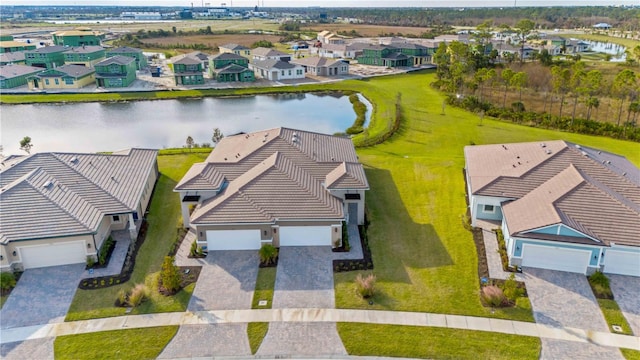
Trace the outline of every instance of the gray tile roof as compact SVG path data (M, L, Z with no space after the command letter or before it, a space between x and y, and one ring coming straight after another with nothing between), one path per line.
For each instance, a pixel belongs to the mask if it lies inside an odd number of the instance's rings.
M226 137L220 142L204 163L194 165L176 187L175 191L213 191L222 188L225 180L229 183L222 193L204 202L192 215L192 224L218 223L270 222L276 219L337 219L343 217L341 200L332 196L327 189L368 189L368 183L362 166L358 161L351 139L310 132L283 128L276 128L253 133Z
M247 58L237 55L233 53L220 53L211 57L212 60L247 60Z
M511 235L534 237L528 231L551 225L564 224L596 240L593 244L608 245L613 243L640 247L640 185L638 181L640 170L624 158L617 155L561 141L542 143L528 143L476 146L465 147L465 157L473 195L509 198L514 200L503 205L503 212ZM575 238L558 237L550 240L575 242Z
M108 50L109 53L141 53L144 51L141 49L129 47L119 47L117 48L116 48Z
M118 56L113 56L99 62L99 63L95 64L95 66L104 66L113 64L124 65L131 64L129 63L135 62L135 58L130 57L126 56L116 55Z
M92 53L104 50L106 49L101 46L80 46L76 47L72 47L68 49L68 50L63 53L67 54L74 53L83 54Z
M94 69L90 68L80 65L66 64L68 65L63 65L56 68L50 69L44 72L38 74L35 76L42 77L57 77L59 76L58 72L74 78L79 78L96 72Z
M0 215L0 243L16 240L74 235L96 232L102 215L129 213L136 210L149 175L155 168L157 150L133 149L126 152L111 155L68 153L39 153L19 158L12 158L10 163L3 166L0 172L0 201L2 208Z
M30 74L34 74L46 70L42 68L16 64L9 64L4 66L0 66L0 79L10 79L12 78Z
M320 57L306 57L304 58L294 59L290 61L292 64L296 64L305 66L320 67L327 67L338 66L344 63L340 60L332 59Z
M245 46L233 43L228 43L230 44L226 44L219 47L231 50L246 50L250 49L246 47Z
M69 49L67 47L59 45L54 45L56 46L47 46L35 49L36 50L26 50L25 53L50 53L63 52Z
M23 61L25 60L25 56L24 52L20 51L21 52L14 52L4 53L0 54L0 62L4 62L6 63Z
M218 74L236 74L241 73L247 71L252 71L245 67L235 64L231 64L217 71Z
M200 59L196 58L186 55L182 55L175 57L171 58L170 62L174 64L181 64L190 65L201 64L202 62Z
M296 67L297 65L287 62L275 59L267 59L265 60L258 60L254 61L252 65L255 67L265 69L292 69Z
M279 56L277 57L286 56L290 56L290 54L277 50L263 47L259 47L251 50L251 55L266 57Z

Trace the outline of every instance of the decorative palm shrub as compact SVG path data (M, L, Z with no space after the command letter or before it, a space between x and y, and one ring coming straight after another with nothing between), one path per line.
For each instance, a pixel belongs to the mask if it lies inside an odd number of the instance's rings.
M358 274L355 280L356 284L356 288L359 295L363 298L369 298L375 295L376 288L375 290L376 276L372 273L365 276Z
M114 241L113 240L111 236L109 236L102 245L99 251L98 258L98 262L100 265L104 265L106 263L108 254L111 247Z
M7 291L15 287L16 283L15 275L11 272L3 272L1 273L0 274L0 286L3 291Z
M481 293L481 297L484 302L489 305L493 307L498 307L503 305L507 303L507 301L502 289L494 285L482 287Z
M197 245L197 241L195 240L191 243L190 252L189 256L194 257L198 257L204 255L202 248Z
M180 289L181 275L178 267L174 263L174 257L165 256L161 272L161 277L162 285L168 292L172 294L176 292Z
M274 264L278 256L278 249L273 246L273 245L268 244L263 246L262 246L259 251L260 260L262 264L267 265L269 265Z

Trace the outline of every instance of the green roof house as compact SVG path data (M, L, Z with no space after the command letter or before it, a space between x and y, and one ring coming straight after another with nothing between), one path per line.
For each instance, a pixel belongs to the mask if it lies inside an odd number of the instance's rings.
M68 48L61 46L46 46L38 49L25 51L25 55L26 65L51 69L55 67L60 66L64 64L64 52L68 50Z
M203 64L202 60L188 56L184 55L172 58L168 65L170 69L174 72L175 85L195 85L204 84L203 68Z
M84 28L80 27L73 30L66 30L54 32L52 34L54 44L59 45L75 47L80 46L99 46L105 38L105 33L98 31L94 31L88 28Z
M9 64L10 65L0 66L0 89L8 89L28 84L27 83L27 77L31 76L43 71L42 68L23 65Z
M130 57L134 58L136 62L136 66L137 70L139 70L147 67L148 65L147 59L142 50L137 48L127 47L117 47L119 48L112 49L107 52L107 57L118 56L123 56Z
M110 88L119 87L127 87L135 81L136 77L136 61L133 57L117 56L113 56L98 63L94 66L96 73L96 83L98 87Z
M100 46L81 46L79 47L73 47L68 50L64 52L64 60L65 64L69 64L82 65L91 68L97 63L105 59L105 55L106 53L104 48Z

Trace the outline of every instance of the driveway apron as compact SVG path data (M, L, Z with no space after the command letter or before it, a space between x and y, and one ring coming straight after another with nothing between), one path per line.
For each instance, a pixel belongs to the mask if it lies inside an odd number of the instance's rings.
M273 301L273 308L335 308L335 301L332 262L333 254L329 247L281 247L280 249ZM270 323L268 332L256 354L260 356L313 356L347 355L346 351L338 334L335 323L309 323L282 322L278 323Z
M8 328L63 322L84 271L85 264L68 265L31 269L25 271L0 312L1 327L4 329Z
M612 274L606 274L610 279L610 285L615 299L633 332L635 336L640 336L640 278L631 276L616 275Z
M541 269L524 268L524 278L536 322L557 327L569 327L608 332L608 327L585 276L581 274ZM541 359L623 359L619 349L600 346L590 343L582 343L578 344L567 341L542 338Z
M54 360L54 337L50 337L48 338L44 338L4 344L0 345L0 358L8 360L23 360L27 359L50 360Z
M241 309L251 309L251 305L257 277L259 258L257 251L211 251L205 260L200 275L188 306L188 310L195 311ZM251 352L247 336L247 324L243 323L233 324L182 325L177 334L162 352L159 358L201 357L222 356L250 356Z

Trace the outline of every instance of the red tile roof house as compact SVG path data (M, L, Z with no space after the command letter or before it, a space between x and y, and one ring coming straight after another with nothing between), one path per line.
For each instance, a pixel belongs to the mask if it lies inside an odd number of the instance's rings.
M492 220L500 223L504 234L510 265L541 268L588 274L601 270L606 273L640 276L640 170L621 156L563 141L551 141L543 143L524 143L471 146L465 147L467 189L473 226L477 226L478 220Z
M340 246L342 239L342 222L362 224L364 220L365 191L370 189L362 165L358 161L351 139L286 128L276 128L247 134L240 134L223 138L204 163L195 163L174 189L180 196L184 225L193 229L197 236L198 244L210 250L255 250L266 244L277 246Z
M39 153L26 156L11 156L1 160L0 168L0 270L5 271L80 263L85 263L88 256L94 257L111 231L128 229L132 239L136 238L141 220L148 206L158 176L157 151L146 149L130 149L107 154L57 153Z

